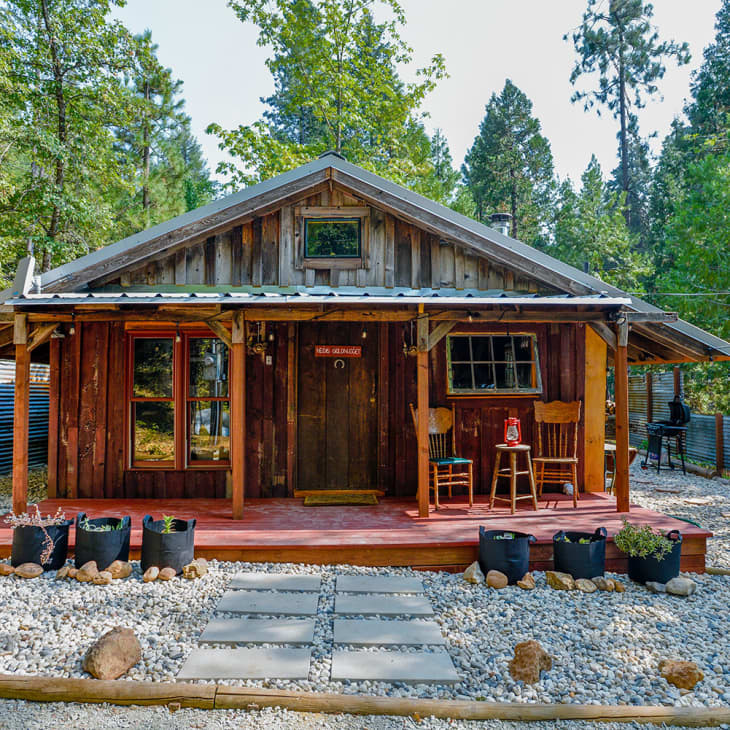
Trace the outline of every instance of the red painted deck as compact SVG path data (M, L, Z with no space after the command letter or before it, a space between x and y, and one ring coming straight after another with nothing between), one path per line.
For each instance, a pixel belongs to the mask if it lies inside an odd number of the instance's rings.
M418 518L416 501L385 498L376 506L332 506L304 507L302 499L260 499L247 501L243 521L232 520L230 500L202 499L47 500L39 504L43 513L54 513L59 506L70 516L84 510L90 517L129 514L132 518L131 544L134 557L140 553L142 517L149 512L157 519L163 514L196 519L196 555L225 560L354 564L365 565L408 565L421 568L461 569L477 558L478 552L478 527L483 525L491 529L508 529L534 534L538 542L532 547L531 565L534 570L551 568L553 534L560 529L590 531L603 525L611 536L622 527L621 515L616 512L615 499L603 493L582 494L577 509L573 509L571 499L561 494L545 494L539 501L539 511L535 512L523 502L514 516L502 504L489 511L487 497L478 497L472 509L461 497L442 501L439 512L432 511L429 519ZM666 530L679 529L683 533L682 570L704 571L707 531L647 509L631 505L630 521ZM627 568L624 557L610 541L607 550L607 569L622 572ZM0 521L0 556L8 556L12 537L11 530Z

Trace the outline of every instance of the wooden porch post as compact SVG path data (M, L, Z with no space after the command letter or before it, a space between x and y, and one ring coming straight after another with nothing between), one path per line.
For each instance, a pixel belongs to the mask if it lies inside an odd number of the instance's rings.
M418 468L418 503L419 517L429 517L429 447L428 442L429 376L428 353L429 323L428 316L423 313L423 305L419 305L419 317L417 321L417 418Z
M27 511L28 463L29 415L30 353L27 346L27 317L23 314L15 314L14 337L16 365L15 380L13 447L12 486L12 508L15 514L20 514Z
M615 490L618 512L629 512L629 423L628 400L628 321L617 325L617 346L614 359L615 373L616 440L615 467Z
M245 486L245 446L246 434L245 421L246 363L245 323L242 311L235 311L233 315L232 328L230 396L230 439L231 461L232 499L232 516L234 520L243 519Z

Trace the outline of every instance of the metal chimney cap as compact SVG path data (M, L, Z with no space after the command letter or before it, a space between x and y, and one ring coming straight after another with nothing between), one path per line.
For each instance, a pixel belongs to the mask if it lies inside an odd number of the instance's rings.
M512 220L512 215L508 213L501 212L497 212L490 215L489 219L491 223L508 223Z

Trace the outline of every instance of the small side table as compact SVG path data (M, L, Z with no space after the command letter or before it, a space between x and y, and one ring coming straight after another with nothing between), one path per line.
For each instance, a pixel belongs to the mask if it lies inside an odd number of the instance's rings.
M496 456L491 489L490 504L491 510L495 501L504 501L511 504L511 513L514 514L516 509L516 501L524 499L532 499L534 510L538 510L536 487L530 454L531 448L528 444L521 444L514 446L509 446L499 443L496 447ZM510 479L510 497L496 497L496 491L499 477ZM530 494L517 496L517 476L528 475L530 485ZM526 470L518 471L517 464L517 458L519 454L524 454L526 458ZM500 468L502 453L509 455L509 466L505 468Z

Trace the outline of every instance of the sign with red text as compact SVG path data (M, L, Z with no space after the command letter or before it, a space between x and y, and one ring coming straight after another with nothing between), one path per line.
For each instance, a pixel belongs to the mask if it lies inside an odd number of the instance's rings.
M357 346L349 345L315 345L315 357L322 357L345 358L360 358L362 354L362 347L358 345Z

